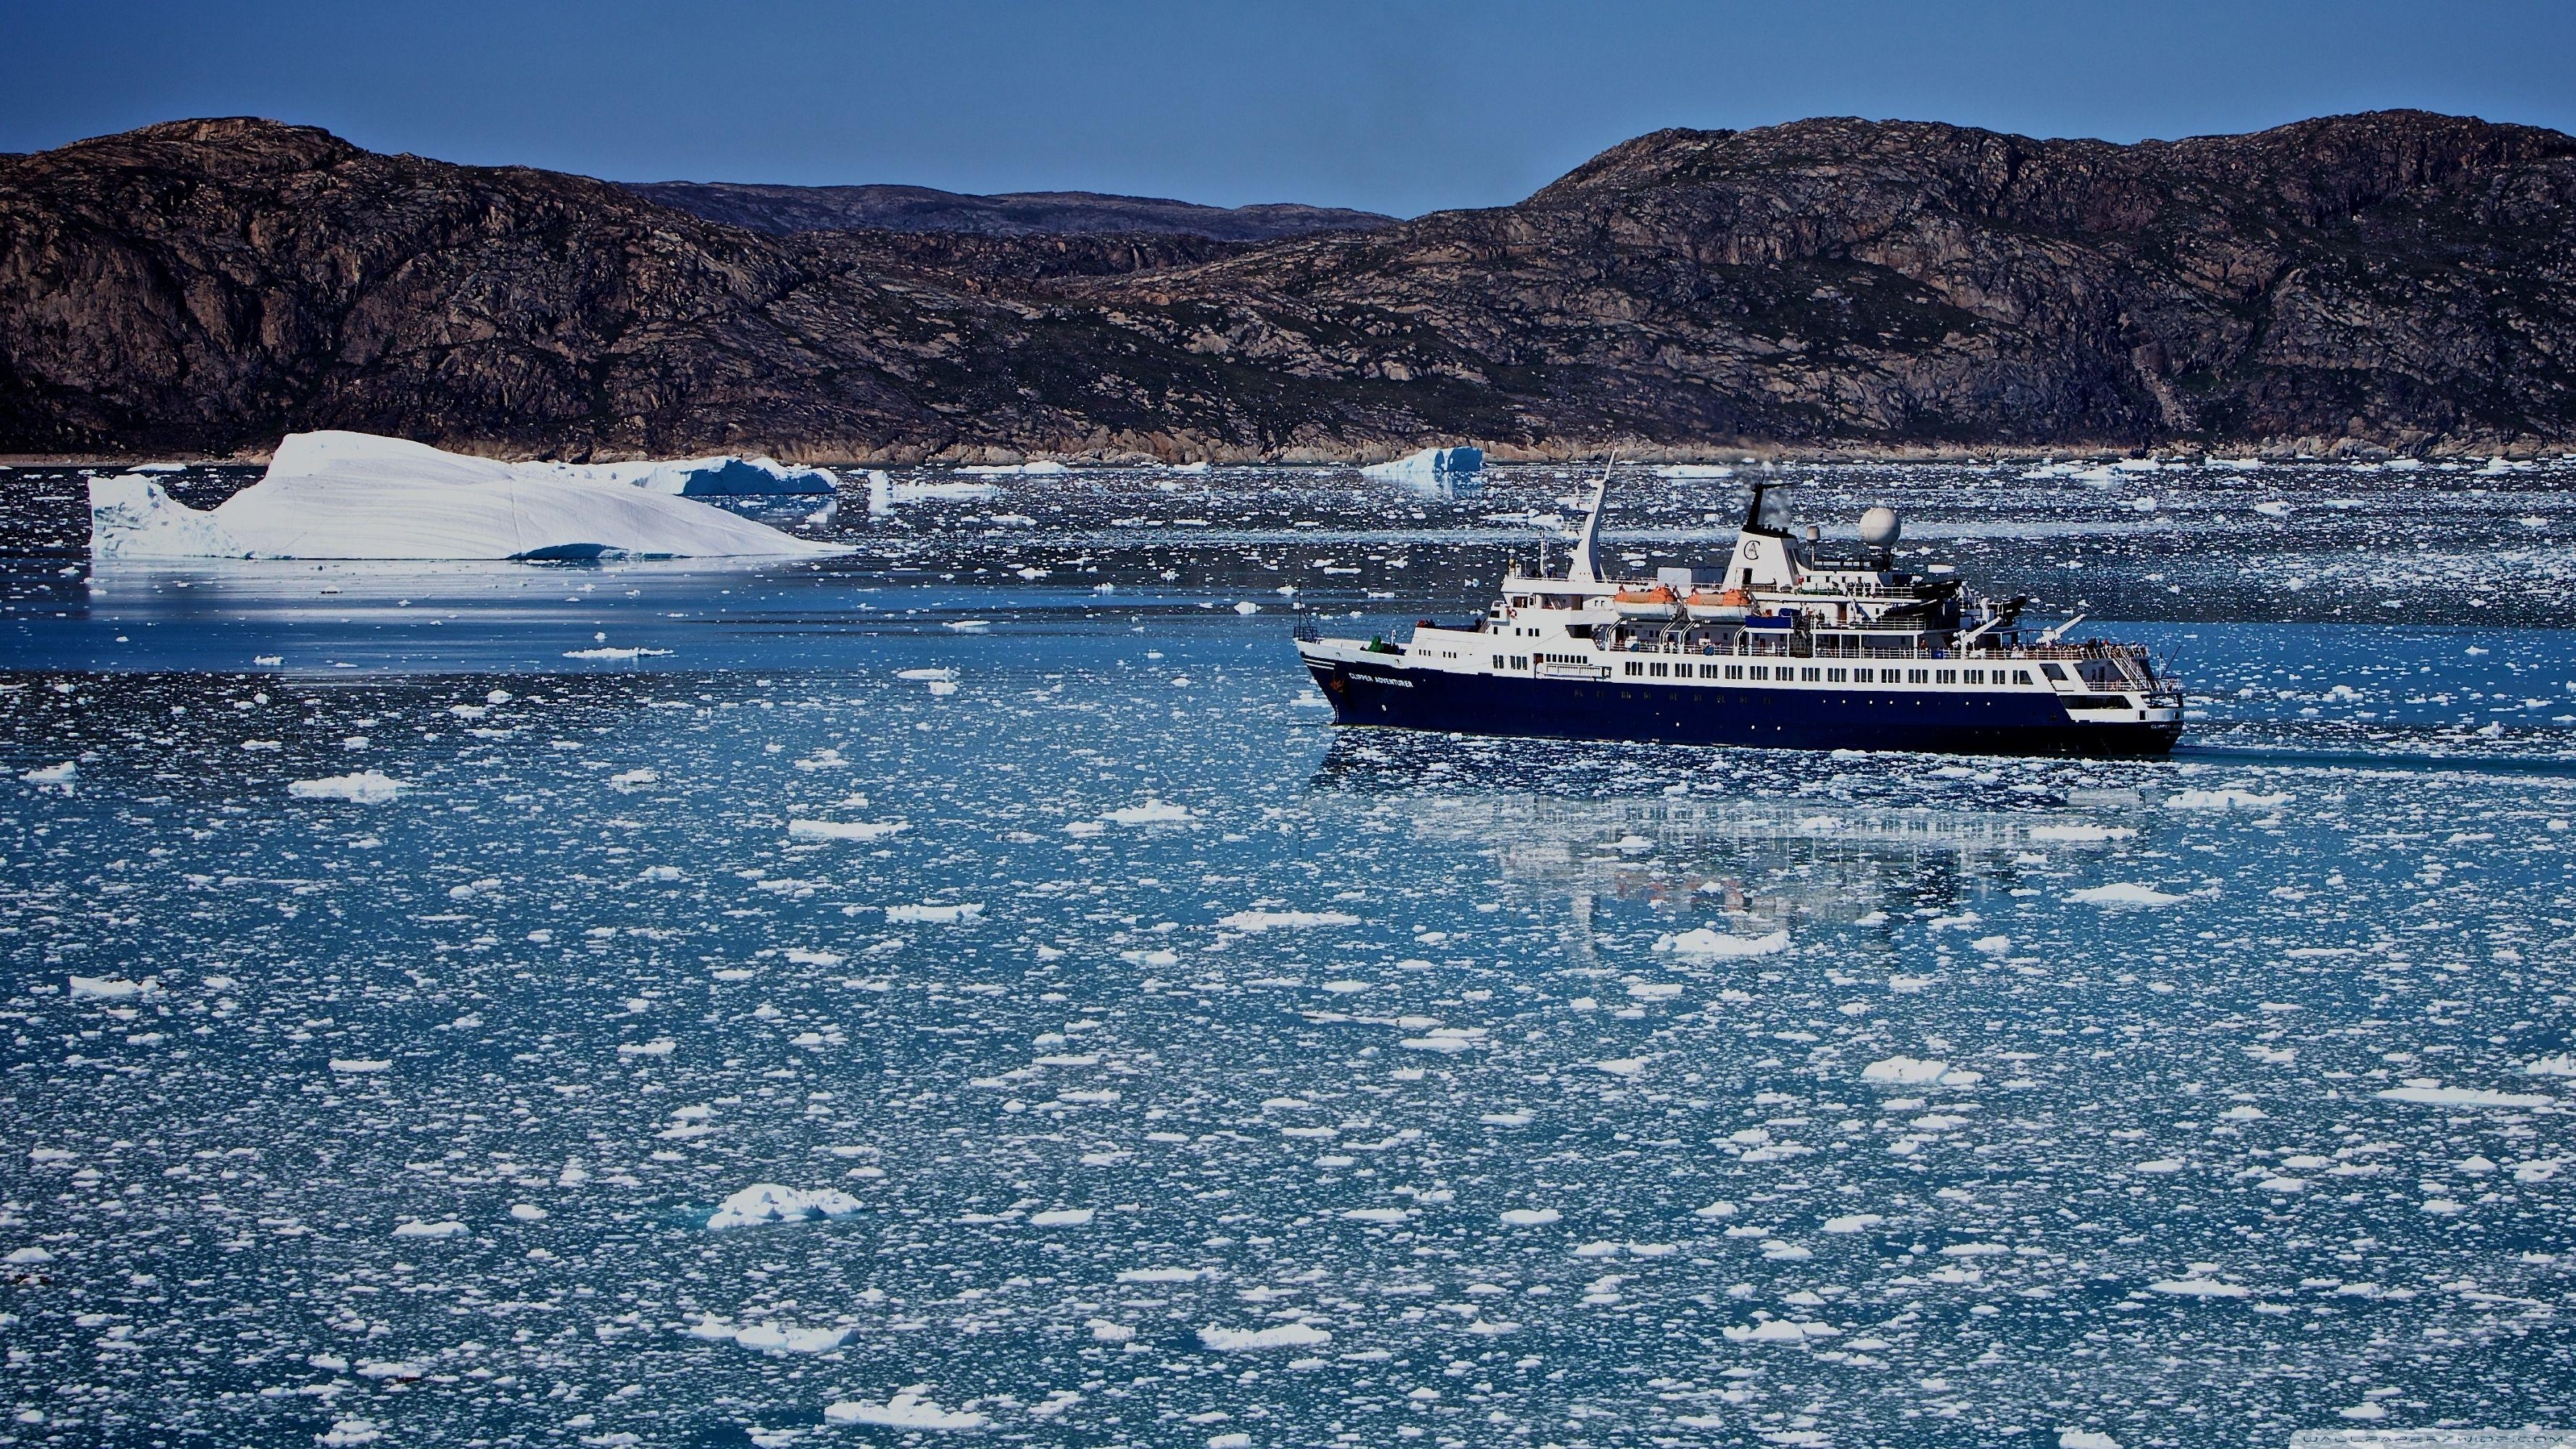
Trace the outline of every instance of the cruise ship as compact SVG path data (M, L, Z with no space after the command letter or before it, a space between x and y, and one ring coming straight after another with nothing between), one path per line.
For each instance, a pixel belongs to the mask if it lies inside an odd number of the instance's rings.
M1486 613L1468 622L1418 621L1406 639L1323 637L1311 617L1297 628L1297 650L1342 724L1478 734L1795 748L2144 757L2169 752L2182 732L2181 688L2141 645L2069 637L2082 615L2044 629L2022 624L2025 599L1993 600L1969 594L1955 576L1923 576L1896 566L1901 523L1892 509L1873 507L1860 518L1856 542L1829 541L1791 521L1788 483L1758 479L1731 553L1716 567L1661 568L1650 577L1618 578L1601 569L1599 536L1612 471L1595 484L1563 575L1511 566Z

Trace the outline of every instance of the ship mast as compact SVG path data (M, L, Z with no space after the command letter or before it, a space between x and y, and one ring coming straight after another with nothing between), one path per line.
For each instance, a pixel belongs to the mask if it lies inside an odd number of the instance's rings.
M1567 582L1578 584L1597 584L1600 580L1595 564L1594 555L1608 488L1616 461L1615 451L1595 486L1583 521L1577 533L1567 576Z

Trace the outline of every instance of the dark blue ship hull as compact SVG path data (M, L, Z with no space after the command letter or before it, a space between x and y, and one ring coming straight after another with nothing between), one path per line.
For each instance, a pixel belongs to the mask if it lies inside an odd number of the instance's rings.
M1857 688L1785 689L1516 677L1352 665L1346 662L1309 659L1309 668L1342 723L1461 733L1576 739L1821 749L2105 757L2159 756L2169 752L2180 736L2180 722L2075 723L2053 693L2038 691L1979 692Z

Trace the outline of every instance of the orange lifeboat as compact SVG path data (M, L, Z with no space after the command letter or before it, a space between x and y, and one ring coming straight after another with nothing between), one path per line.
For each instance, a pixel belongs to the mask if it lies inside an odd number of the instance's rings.
M1693 591L1684 602L1689 619L1702 622L1738 621L1750 614L1751 596L1742 589L1730 588L1722 591Z
M1657 584L1646 588L1624 588L1613 594L1612 603L1615 611L1623 617L1640 618L1670 618L1680 605L1680 598L1669 585Z

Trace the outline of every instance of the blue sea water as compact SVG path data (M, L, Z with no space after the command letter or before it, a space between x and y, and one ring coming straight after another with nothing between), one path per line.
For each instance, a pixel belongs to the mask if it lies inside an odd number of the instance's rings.
M1285 642L1302 612L1361 633L1476 607L1507 556L1533 559L1579 476L1508 468L1475 497L1414 495L1336 470L1082 471L813 524L862 552L800 567L247 565L92 569L80 555L75 471L0 473L12 506L0 574L0 989L1 1444L136 1444L1995 1445L2280 1445L2293 1429L2565 1423L2576 1417L2576 1085L2576 648L2563 628L2576 565L2568 469L2397 474L2323 466L2083 478L1961 467L1807 469L1815 517L1897 501L1918 555L2156 646L2189 678L2195 724L2173 761L2100 762L1627 747L1335 730ZM1644 564L1677 557L1731 523L1729 484L1665 479L1636 486L1611 540ZM834 1195L805 1220L709 1225L756 1184ZM178 496L206 502L243 475L192 470Z

